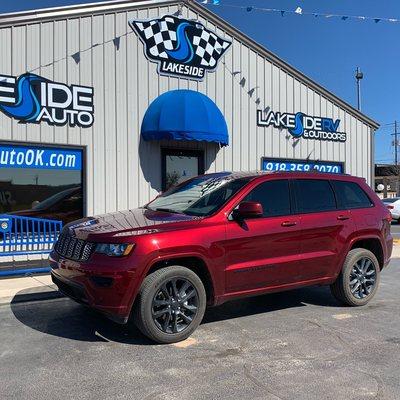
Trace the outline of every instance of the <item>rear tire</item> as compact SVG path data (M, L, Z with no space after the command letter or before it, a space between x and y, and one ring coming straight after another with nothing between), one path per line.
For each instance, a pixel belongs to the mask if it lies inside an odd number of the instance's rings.
M342 270L334 283L330 286L333 296L340 302L350 306L361 306L367 304L373 298L377 291L380 279L380 270L379 263L375 255L368 250L361 248L357 248L350 251L346 257Z
M158 270L150 274L144 279L134 306L133 315L133 321L138 328L145 336L158 343L173 343L181 341L189 337L199 325L204 315L206 304L206 293L202 282L198 275L189 269L181 266L170 266Z

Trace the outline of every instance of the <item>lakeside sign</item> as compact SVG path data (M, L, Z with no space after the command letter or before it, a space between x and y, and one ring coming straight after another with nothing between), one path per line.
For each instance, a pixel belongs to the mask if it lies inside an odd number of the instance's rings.
M158 63L158 73L162 75L181 77L197 80L203 80L205 76L206 72L211 72L215 70L219 60L230 46L231 42L221 38L213 32L204 27L204 25L194 20L189 20L170 15L166 15L158 19L142 20L132 20L128 23L143 43L145 54L148 60L152 62Z
M339 131L340 119L334 120L330 118L310 116L298 111L296 114L269 111L265 117L262 110L257 110L257 125L263 127L273 126L277 128L283 128L288 129L289 133L295 138L303 137L309 139L328 141L345 142L347 137L346 133Z
M68 86L62 83L56 82L31 73L26 73L18 77L4 75L0 75L0 111L6 115L23 123L38 123L45 122L51 125L60 126L69 125L71 128L77 126L83 128L87 128L93 125L94 119L93 88L75 85Z

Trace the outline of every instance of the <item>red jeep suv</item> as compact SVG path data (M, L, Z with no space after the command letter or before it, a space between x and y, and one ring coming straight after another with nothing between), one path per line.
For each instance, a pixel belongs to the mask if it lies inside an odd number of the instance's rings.
M144 334L159 343L170 343L186 339L200 324L207 306L217 305L236 298L292 289L312 285L330 285L332 293L340 302L352 306L365 305L376 293L382 268L388 264L392 249L392 238L390 232L391 213L362 179L345 175L305 173L275 172L271 173L220 173L198 176L170 189L142 208L87 218L66 225L50 256L53 281L64 294L79 302L99 310L121 324L132 320Z

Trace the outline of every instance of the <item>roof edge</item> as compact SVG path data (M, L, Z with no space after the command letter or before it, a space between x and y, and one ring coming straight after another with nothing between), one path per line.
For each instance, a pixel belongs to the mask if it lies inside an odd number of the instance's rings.
M232 36L237 38L264 57L268 59L273 63L305 83L313 89L319 92L342 108L349 112L375 130L379 128L380 124L371 118L361 112L351 105L310 78L251 38L205 7L193 0L119 0L117 1L107 1L95 3L86 3L68 6L48 8L11 13L4 14L0 14L0 28L28 23L32 23L39 22L50 19L59 19L71 17L77 17L89 13L97 13L118 11L122 9L136 9L142 6L175 5L184 4L196 12L205 16L213 23L224 30Z
M38 22L45 20L57 18L77 17L83 14L92 13L111 12L123 9L136 9L142 6L172 5L182 3L182 1L172 0L109 0L92 3L84 3L72 5L46 8L0 14L0 27L5 27Z

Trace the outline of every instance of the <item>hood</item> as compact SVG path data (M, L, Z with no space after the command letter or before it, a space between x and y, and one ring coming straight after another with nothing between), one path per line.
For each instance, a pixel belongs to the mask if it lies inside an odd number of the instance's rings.
M113 238L141 235L186 228L191 223L198 223L203 217L191 216L181 214L171 213L160 211L155 211L143 208L129 210L111 213L86 218L67 224L64 228L64 230L68 229L71 235L75 236L80 239L99 241L102 237Z

